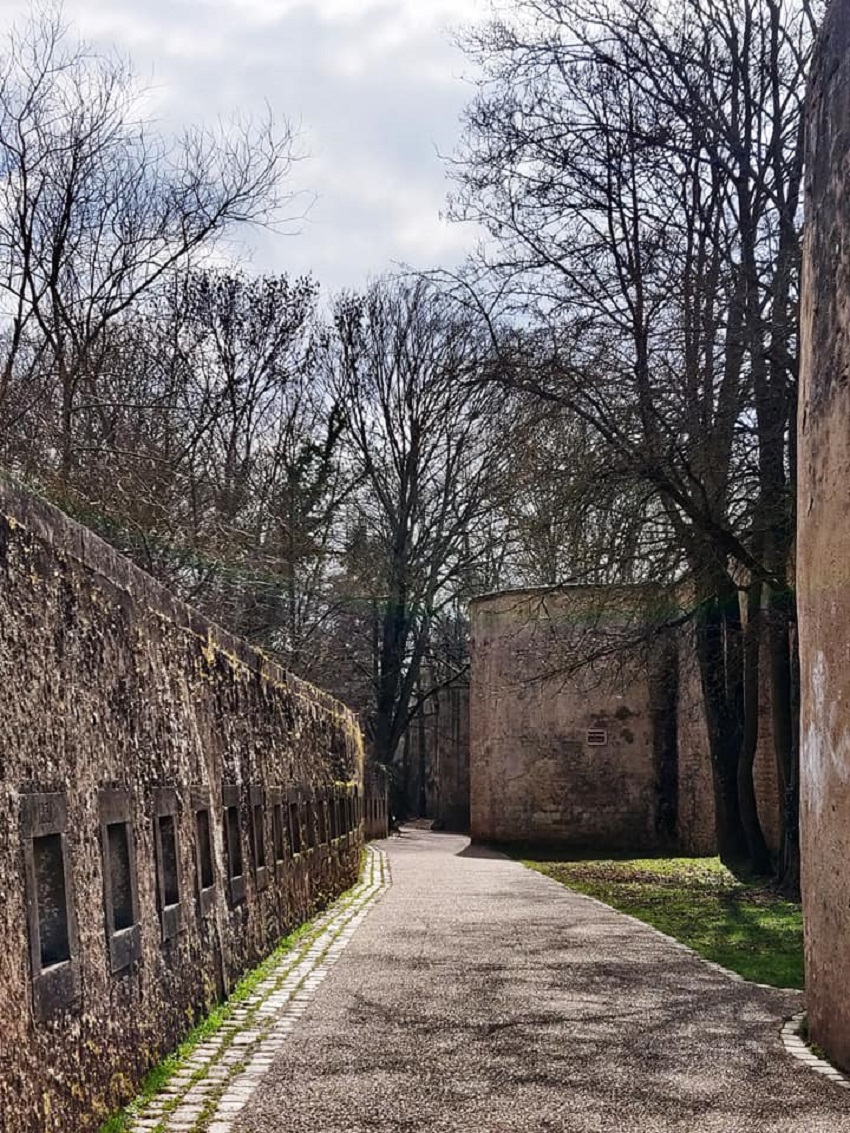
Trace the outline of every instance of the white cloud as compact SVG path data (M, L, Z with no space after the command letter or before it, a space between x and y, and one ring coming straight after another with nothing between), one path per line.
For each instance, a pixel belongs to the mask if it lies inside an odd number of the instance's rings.
M151 99L164 129L263 108L267 101L275 112L303 125L306 160L296 167L292 185L316 192L317 202L300 235L282 238L261 233L255 242L254 262L258 270L312 271L329 287L356 286L401 260L423 267L436 266L442 256L456 265L475 238L473 232L439 220L448 187L438 150L449 153L457 144L459 116L472 91L458 76L471 67L453 44L448 29L486 17L489 0L147 0L66 0L66 14L85 37L129 53L142 78L152 77ZM21 4L0 0L0 21L8 23Z

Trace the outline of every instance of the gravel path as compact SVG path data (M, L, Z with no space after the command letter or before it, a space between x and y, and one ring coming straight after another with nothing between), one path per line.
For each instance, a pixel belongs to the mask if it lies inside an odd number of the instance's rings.
M783 1019L800 1009L800 996L735 981L654 932L515 863L473 847L461 837L414 831L383 845L389 854L393 882L358 929L255 1089L233 1127L239 1133L378 1133L451 1130L457 1133L513 1133L517 1131L745 1133L850 1133L850 1094L785 1054L779 1037Z

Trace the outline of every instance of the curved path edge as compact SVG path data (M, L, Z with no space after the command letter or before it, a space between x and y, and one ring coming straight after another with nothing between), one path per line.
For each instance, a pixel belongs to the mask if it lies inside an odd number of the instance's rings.
M774 988L770 985L747 979L739 973L705 957L695 949L653 925L596 898L573 889L542 871L535 870L533 866L526 866L531 870L553 883L569 890L574 894L617 914L649 930L680 950L699 960L703 964L733 981L764 989L804 994L793 988ZM783 1025L780 1034L785 1052L839 1087L850 1089L850 1077L829 1062L814 1053L802 1035L805 1019L805 1012L801 1011L788 1018Z
M822 1075L835 1084L846 1089L850 1089L850 1077L813 1052L802 1035L805 1013L801 1012L791 1017L783 1026L781 1036L785 1051L792 1057L805 1064L813 1071Z

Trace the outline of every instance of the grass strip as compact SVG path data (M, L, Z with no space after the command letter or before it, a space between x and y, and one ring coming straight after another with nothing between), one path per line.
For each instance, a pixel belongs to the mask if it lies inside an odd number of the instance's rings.
M529 855L527 849L520 858L524 864L576 891L598 899L617 910L632 915L693 948L699 954L755 982L786 988L803 988L802 914L800 905L781 897L763 884L740 881L715 858L654 858L611 860L565 860L547 855Z
M278 974L269 994L279 989L291 972L301 963L312 946L343 911L347 912L375 883L375 855L366 855L365 849L361 862L361 876L352 888L341 895L330 907L283 938L271 954L239 980L228 999L217 1005L193 1028L176 1049L150 1070L143 1079L138 1095L132 1102L109 1117L99 1128L98 1133L127 1133L133 1121L185 1066L198 1046L216 1036L229 1024L234 1023L233 1010L244 1005L264 982L272 976L288 956L290 962ZM221 1043L214 1055L191 1075L181 1093L161 1108L163 1121L181 1103L183 1095L215 1065L230 1046L235 1035L251 1025L262 1004L258 1003ZM323 950L322 957L351 918L349 915Z

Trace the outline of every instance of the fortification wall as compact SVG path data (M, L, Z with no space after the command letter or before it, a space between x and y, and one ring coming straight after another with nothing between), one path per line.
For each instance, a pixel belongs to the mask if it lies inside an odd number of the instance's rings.
M715 814L712 773L704 705L691 626L684 626L678 635L679 677L677 700L678 796L678 827L680 848L687 853L708 855L716 852ZM759 729L757 750L753 768L754 787L759 818L767 845L774 855L779 853L781 836L781 816L776 758L773 743L770 682L767 678L769 662L765 630L760 665L763 676L759 690Z
M471 602L470 780L472 837L482 840L556 842L572 846L611 849L649 849L668 842L674 780L670 778L665 743L670 731L661 701L665 683L656 663L626 662L600 631L600 602L610 607L613 591L579 587L563 591L517 591L485 597ZM573 672L570 666L597 651L602 655L592 667Z
M772 711L772 685L769 678L770 668L766 624L761 643L760 670L763 675L759 687L759 734L753 770L753 778L758 814L765 840L772 854L778 856L781 849L782 827L782 803L776 754L774 744L774 733Z
M850 885L846 863L850 856L850 513L847 502L850 474L850 195L846 190L850 158L850 0L834 0L828 9L812 71L809 100L800 405L798 447L799 466L797 559L799 635L801 666L801 839L808 1023L810 1037L843 1067L850 1068L850 952Z
M361 847L362 748L359 731L349 711L200 618L97 538L50 507L0 480L0 1127L6 1133L84 1133L133 1093L140 1078L244 972L269 952L280 937L356 879Z
M716 853L715 811L712 768L692 630L688 625L660 636L648 647L637 648L643 618L654 619L653 605L666 599L651 587L574 587L553 590L512 591L476 599L471 604L470 780L472 836L482 840L555 842L580 847L638 850L673 849L695 855ZM769 693L762 692L754 779L758 809L769 848L779 851L780 826L777 768L773 748Z

